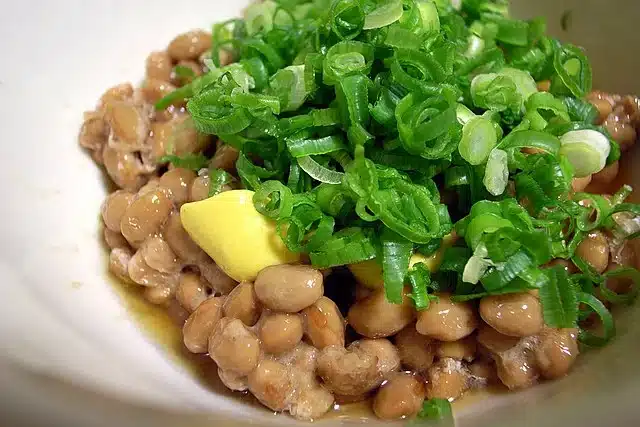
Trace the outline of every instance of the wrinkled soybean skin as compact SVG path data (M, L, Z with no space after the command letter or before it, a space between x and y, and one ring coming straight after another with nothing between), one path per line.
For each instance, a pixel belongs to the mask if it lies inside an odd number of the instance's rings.
M136 191L145 183L145 172L142 164L135 153L120 151L111 148L108 144L103 147L102 157L106 171L115 184L121 188L132 191Z
M418 333L414 325L409 325L395 336L395 342L398 349L402 364L407 367L418 372L425 372L433 363L435 350L437 342L428 337Z
M162 305L167 308L171 306L172 300L174 296L177 285L176 280L170 282L160 283L156 286L146 288L143 294L145 299L151 303L157 305Z
M289 408L290 414L296 419L308 421L312 421L320 417L327 412L331 408L334 401L334 397L317 379L314 372L307 372L293 369L292 381L297 385L298 389L294 400Z
M105 227L103 231L103 236L105 243L107 243L110 249L123 248L128 248L129 244L119 231L115 232Z
M129 99L133 96L134 90L132 84L127 82L112 87L105 91L100 100L100 108L105 109L113 103L123 101Z
M269 313L260 320L258 327L258 333L261 340L265 352L275 354L281 354L294 349L302 339L303 331L303 323L299 314L280 313Z
M617 161L606 167L604 169L597 173L592 176L592 180L594 183L606 185L606 184L610 184L614 181L617 176L619 172L619 161Z
M248 377L248 383L249 389L260 402L269 408L275 411L284 411L288 407L295 389L291 383L289 373L287 367L281 363L268 359L263 359L252 373Z
M465 367L458 361L446 357L430 367L427 373L427 379L426 394L428 399L438 398L445 399L452 401L459 398L469 387L469 374Z
M228 388L233 391L246 391L248 388L248 381L247 377L239 375L235 372L222 370L223 369L218 368L218 376L224 385Z
M109 259L109 271L121 280L126 283L131 283L128 270L128 265L131 259L133 254L129 248L116 248L111 251Z
M428 309L418 313L418 320L416 326L417 331L421 334L443 341L457 341L471 334L476 328L478 324L478 320L473 306L470 302L458 303L451 302L449 294L440 294L438 301L432 301Z
M448 342L444 341L439 343L436 351L439 358L451 358L457 360L463 360L469 362L474 361L476 350L476 340L474 336L469 336L461 340Z
M253 371L258 364L260 357L260 347L259 340L239 319L222 318L218 323L212 334L209 338L209 355L217 364L219 368L226 370L230 370L240 375L247 375Z
M166 51L156 51L158 52L153 52L147 57L146 64L146 73L147 77L165 81L169 81L171 77L173 66L171 58Z
M599 273L603 273L606 269L608 265L610 251L606 236L600 231L594 231L589 233L579 245L576 250L576 255L583 259L585 261Z
M167 243L167 242L160 237L155 236L146 240L141 247L142 255L146 263L153 269L166 274L179 273L182 268L182 264L178 260L176 256Z
M470 374L472 375L472 379L474 383L474 386L482 386L493 383L497 382L497 374L495 370L495 365L489 360L480 359L473 362L469 367Z
M141 148L148 133L148 120L136 105L130 102L115 102L108 107L106 117L111 127L110 144L118 149L133 150Z
M301 371L315 372L317 365L317 359L320 352L314 347L302 341L301 341L291 350L277 356L277 360L286 365Z
M183 228L179 212L175 211L170 214L170 215L163 229L163 234L167 242L176 255L186 262L189 263L194 263L205 255L204 253L191 238Z
M173 201L178 205L185 203L189 200L189 192L192 182L196 178L196 174L191 170L180 168L175 168L165 173L160 179L159 184L164 187L170 190Z
M518 353L511 351L500 356L495 359L498 376L502 383L511 390L521 389L530 387L537 381L539 374L534 364L534 360L529 353L522 352Z
M130 192L122 190L118 190L107 197L102 206L102 217L106 227L112 231L120 233L121 220L126 210L135 198L134 194Z
M279 265L265 268L258 275L255 282L255 291L258 298L266 307L274 310L292 313L300 311L316 302L324 294L323 278L320 272L308 266L302 265Z
M479 312L484 321L499 332L505 335L517 337L522 337L534 335L541 331L544 324L542 314L542 309L538 298L528 293L517 293L485 297L480 301Z
M404 294L402 304L394 304L387 301L384 289L379 289L374 292L368 297L354 304L350 309L348 315L348 322L359 334L369 338L382 338L392 336L401 330L414 320L415 314L411 300Z
M249 282L242 282L233 289L226 299L224 305L224 313L225 317L237 318L243 322L246 326L252 326L256 324L260 314L260 306L255 294L253 284Z
M498 354L507 351L519 344L520 338L507 336L500 333L491 327L483 323L482 323L479 328L477 336L478 343L483 346L492 353Z
M361 395L370 391L379 385L380 378L377 366L377 358L367 353L358 350L354 351L349 351L343 347L335 346L331 346L323 349L318 358L317 373L322 378L329 389L338 394L350 396L354 396Z
M323 296L310 306L304 309L302 313L304 319L305 329L305 333L313 345L318 349L322 349L328 346L335 345L345 346L345 322L336 304L330 299Z
M181 274L176 294L176 299L183 308L189 312L195 311L208 297L208 285L198 273L186 272Z
M381 387L375 397L373 403L373 408L374 412L380 419L387 420L397 420L415 416L421 409L424 398L424 389L423 384L410 374L406 373L394 373L389 378Z
M131 258L127 268L129 276L135 283L151 288L158 287L166 287L175 282L175 275L162 273L150 267L145 260L143 255L143 251L139 249Z
M171 42L166 50L175 61L188 60L195 60L207 50L211 47L211 34L201 30L193 30L176 36Z
M209 336L216 326L222 317L222 310L223 298L210 298L198 306L196 310L191 314L185 323L183 329L184 345L193 353L207 353Z
M400 370L400 356L396 347L387 339L365 339L367 338L352 342L349 346L347 350L361 352L375 357L377 361L376 365L379 376L380 383L388 373Z
M559 378L567 374L574 363L579 353L577 341L577 329L553 329L549 328L544 330L539 336L539 344L534 348L535 359L542 376L548 379L554 379Z
M175 86L165 81L153 78L147 78L144 82L141 87L141 91L145 101L151 104L155 104L161 99L170 93L176 90Z
M487 325L483 324L480 328L477 338L479 344L491 352L496 365L497 373L498 377L502 383L510 389L517 389L529 387L535 383L539 375L529 348L535 345L536 337L528 337L524 338L512 337L502 334Z
M121 231L124 237L134 246L140 243L157 232L168 217L170 213L174 208L173 203L164 191L157 189L141 195L129 205L124 214L121 221Z

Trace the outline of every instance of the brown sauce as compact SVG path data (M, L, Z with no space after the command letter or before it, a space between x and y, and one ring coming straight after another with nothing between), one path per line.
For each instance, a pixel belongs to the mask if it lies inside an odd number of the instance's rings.
M240 402L268 410L249 393L234 392L225 387L218 376L216 364L207 356L190 353L183 344L182 337L181 322L185 320L171 314L167 307L150 304L142 295L143 287L122 282L107 271L107 277L113 288L144 335L160 348L172 362L187 370L194 379L215 393L235 398ZM335 420L348 420L352 422L365 422L371 419L377 419L373 413L370 400L352 404L334 405L334 409L324 416L324 419ZM632 150L620 160L620 171L615 181L606 186L589 185L587 192L607 194L615 193L622 185L634 182L632 165L637 150ZM483 389L471 390L453 404L454 411L474 405L494 396L508 392L505 386L496 385ZM635 190L630 200L637 203L640 199L640 195ZM104 265L108 265L107 258Z
M108 278L116 293L120 298L133 320L145 336L161 349L168 359L188 371L190 375L200 383L215 392L229 396L235 395L243 396L239 393L234 393L225 387L219 379L215 363L205 355L194 354L188 351L183 344L180 320L176 315L172 317L170 311L164 306L154 305L144 299L143 292L144 288L138 285L123 283L108 272ZM252 400L251 396L245 396Z
M145 336L161 349L169 360L184 369L199 383L215 393L232 397L243 403L269 410L258 402L250 393L234 392L225 387L218 376L216 364L207 356L190 353L183 344L181 325L182 319L177 316L172 316L167 307L152 304L145 299L142 292L144 288L138 285L123 283L107 271L107 279L127 310L133 320ZM324 416L323 419L338 420L360 421L365 422L371 419L377 419L373 413L370 400L351 404L334 405L334 409ZM454 410L477 403L497 393L506 392L506 387L491 387L486 389L469 391L460 399L453 404Z

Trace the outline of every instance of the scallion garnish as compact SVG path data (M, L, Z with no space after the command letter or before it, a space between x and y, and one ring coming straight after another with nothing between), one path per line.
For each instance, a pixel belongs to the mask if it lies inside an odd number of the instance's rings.
M561 137L561 143L560 154L568 159L574 167L574 172L576 177L584 177L600 171L606 166L606 162L610 152L610 144L608 138L598 131L586 129L584 130L577 130L568 132Z
M437 420L446 423L453 423L453 416L451 404L447 399L437 398L432 398L424 401L422 408L418 415L419 419Z
M602 335L597 335L592 332L585 330L581 330L579 336L579 340L584 344L591 347L601 347L605 345L615 336L616 332L615 324L612 316L610 312L601 301L591 294L583 292L578 292L578 302L587 306L589 311L595 313L600 320L602 327Z
M341 266L379 258L388 300L399 304L408 288L417 309L427 308L431 291L452 292L454 300L465 301L493 295L539 289L545 322L552 327L573 327L593 311L602 319L604 335L599 337L583 332L580 339L587 345L603 345L615 332L610 313L594 295L614 305L635 299L640 273L628 266L598 276L575 251L590 231L604 229L613 235L617 246L638 235L639 205L626 203L628 188L608 200L602 196L572 192L572 178L587 176L620 159L620 148L604 129L594 125L597 110L582 98L591 90L591 68L583 50L547 37L543 19L526 21L510 18L504 1L464 0L459 11L446 1L402 0L325 0L265 1L250 5L244 20L233 20L214 26L210 70L156 103L159 110L185 100L197 131L216 135L239 151L236 172L243 186L255 191L255 208L276 224L280 237L291 251L304 252L316 268ZM432 254L439 250L445 252L440 270L431 272L422 264L409 268L412 253ZM206 157L195 155L191 157L164 156L160 161L196 170L206 166ZM581 271L575 274L545 265L556 257L573 261ZM422 415L448 413L448 401L427 400ZM230 180L226 172L211 170L211 192L219 191ZM617 293L607 287L607 280L631 280L629 292ZM440 249L443 238L454 229L461 238L450 249ZM218 59L221 51L234 58L234 63L220 68ZM536 81L551 80L549 92L538 92Z
M187 154L179 156L174 154L167 154L158 159L158 163L161 164L170 163L174 166L180 168L189 169L194 171L198 171L203 168L206 168L210 160L201 153L197 153L195 154Z

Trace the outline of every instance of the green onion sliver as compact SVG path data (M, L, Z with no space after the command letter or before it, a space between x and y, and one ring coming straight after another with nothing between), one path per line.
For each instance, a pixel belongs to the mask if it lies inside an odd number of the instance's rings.
M397 21L402 17L404 11L403 8L403 4L402 0L392 0L390 1L378 1L376 9L366 15L365 17L363 29L366 30L374 29L388 26Z
M603 347L615 336L616 332L615 323L613 317L610 312L601 301L597 299L594 295L583 292L578 292L578 302L587 306L599 317L602 325L602 335L599 336L587 330L581 330L579 336L579 340L581 343L590 347Z
M422 409L418 415L418 418L423 419L441 420L441 421L453 423L453 417L451 403L447 399L439 398L432 398L434 399L425 400L423 404Z
M458 146L458 150L461 156L472 165L479 165L484 163L489 156L489 154L497 144L497 136L493 125L491 121L481 117L477 117L470 120L464 125L462 133L462 138Z
M493 149L489 155L485 171L485 175L483 179L483 182L486 188L492 195L497 196L502 195L507 187L509 174L508 165L508 156L505 151L498 149Z
M310 156L304 156L297 159L299 167L314 179L323 183L334 184L340 184L345 173L334 171L323 166L318 163Z
M290 216L293 208L292 200L293 196L290 189L278 181L267 181L260 186L253 196L253 202L257 211L266 216L272 219L276 219Z
M573 166L576 177L584 177L600 171L606 166L606 162L610 152L610 143L607 137L600 132L589 129L566 132L560 139L561 143L560 154L568 159Z
M600 286L600 294L602 299L613 304L628 304L632 302L637 298L639 291L638 287L640 284L640 273L637 269L628 267L620 267L605 273L603 282ZM619 293L614 291L608 287L609 279L618 280L625 280L628 286L628 290L624 293Z

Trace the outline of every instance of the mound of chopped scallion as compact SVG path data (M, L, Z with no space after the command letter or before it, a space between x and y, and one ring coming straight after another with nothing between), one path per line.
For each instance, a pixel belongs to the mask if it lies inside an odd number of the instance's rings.
M618 160L621 151L605 130L593 124L598 111L582 98L591 90L591 67L582 49L546 37L544 20L523 21L510 18L504 0L463 0L458 10L445 0L269 0L251 5L243 18L214 25L211 70L157 103L160 110L179 100L188 99L188 109L199 132L215 135L240 151L236 172L245 188L255 190L255 209L276 222L278 231L289 250L306 253L314 266L322 269L375 259L382 267L387 300L400 304L405 283L410 286L417 310L427 308L433 292L451 292L456 300L470 300L489 295L538 290L546 324L557 328L574 327L593 312L600 317L603 328L600 336L584 330L579 338L586 345L603 346L615 334L611 315L602 302L625 303L637 296L635 283L627 295L616 294L604 285L608 277L638 279L638 271L624 267L599 276L574 252L590 230L603 229L623 240L635 237L616 218L640 215L640 206L623 202L631 190L626 186L610 199L597 195L572 193L572 178L587 176ZM421 263L409 269L411 254L433 255L449 233L457 233L457 242L445 251L440 270L431 272ZM571 260L581 271L572 275L563 267L545 268L556 258ZM233 56L234 63L219 67L219 51ZM550 80L549 92L539 92L536 82ZM217 183L227 181L223 172L210 174ZM174 160L203 166L202 158Z

